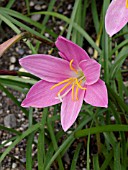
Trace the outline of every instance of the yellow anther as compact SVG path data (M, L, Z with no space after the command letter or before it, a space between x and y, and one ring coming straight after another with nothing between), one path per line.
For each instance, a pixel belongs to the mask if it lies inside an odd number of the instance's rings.
M68 78L70 79L66 79L54 85L50 88L51 90L58 86L67 82L68 82L74 78Z
M78 91L79 89L77 85L76 90L76 100L78 100Z
M75 84L73 82L72 89L72 99L74 102L74 92Z
M72 66L72 64L74 60L73 59L71 60L69 66L70 64L70 69L76 73L77 75L78 71Z
M85 88L80 85L82 83L79 83L77 77L76 79L76 83L79 88L83 90L86 90L86 88Z
M128 8L128 0L126 0L126 8Z
M61 88L57 94L58 95L68 87L72 82L71 80L70 82L68 82L65 86Z

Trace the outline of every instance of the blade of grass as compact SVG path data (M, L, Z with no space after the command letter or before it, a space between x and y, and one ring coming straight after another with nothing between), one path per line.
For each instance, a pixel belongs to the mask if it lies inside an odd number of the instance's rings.
M78 159L78 155L79 156L82 145L82 143L80 143L77 145L77 149L76 147L75 151L72 161L70 170L75 170L76 168L76 164Z
M97 9L96 2L97 1L93 0L91 2L91 10L94 24L95 29L97 34L98 34L99 30L99 21Z
M100 170L99 165L98 154L95 154L93 157L93 166L94 170Z
M118 144L115 144L114 151L114 170L118 170L116 169L121 170L120 157L120 143L116 143Z
M79 0L75 0L74 6L72 12L70 22L68 29L66 38L69 39L70 39L71 34L73 26L73 22L74 22L77 10L79 2Z
M43 35L46 29L46 24L48 21L50 16L46 15L43 20L43 23L41 25L41 35ZM51 0L48 6L48 10L47 11L51 12L52 11L55 4L56 0L52 0L52 2ZM40 44L38 41L36 45L36 49L38 52Z
M9 0L9 1L6 6L6 8L11 8L15 1L16 0Z
M13 133L17 135L20 135L22 133L14 129L5 127L5 126L0 125L0 130L2 130Z
M110 164L111 159L112 161L113 155L113 151L111 150L112 151L108 152L103 163L101 167L101 170L106 170Z
M47 123L49 132L51 137L52 143L55 151L59 150L58 149L58 147L55 135L54 136L54 132L52 126L52 122L50 117L48 117ZM56 158L58 162L59 168L59 169L64 170L64 167L61 159L61 155L57 155L59 156Z
M106 132L110 132L114 131L112 132L117 131L128 131L128 125L120 125L116 124L118 125L106 125L99 127L94 127L87 129L82 130L75 132L74 137L75 135L75 138L87 136L89 133L92 134L101 133Z
M25 0L26 5L27 9L27 13L29 16L30 12L30 9L29 0Z
M27 139L26 154L26 170L32 170L32 161L33 163L32 158L32 145L34 137L35 132L34 134L34 132L30 134ZM33 120L33 113L32 115L33 111L33 108L30 108L29 111L29 128L33 127L32 126Z
M45 128L44 130L45 126L48 112L48 108L44 108L43 112L42 113L42 120L41 121L42 125L39 132L38 141L38 145L37 146L38 150L37 154L38 166L38 170L40 170L44 169L45 155L45 146L44 148L45 144L45 134L44 136L45 132Z

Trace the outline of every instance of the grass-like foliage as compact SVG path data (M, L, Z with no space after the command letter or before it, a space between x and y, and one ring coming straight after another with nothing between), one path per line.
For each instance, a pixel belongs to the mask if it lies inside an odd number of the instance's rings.
M29 4L29 0L25 0L26 8L27 9L25 15L13 9L16 0L10 0L6 6L0 7L0 27L7 26L15 32L15 34L19 34L23 32L27 32L27 35L22 37L24 42L32 52L32 54L38 53L41 46L45 43L50 47L49 53L56 52L56 48L53 45L59 35L66 37L86 50L90 47L95 50L94 51L92 58L97 60L101 64L102 68L101 75L106 84L108 92L108 108L104 108L94 107L85 103L84 102L80 113L75 124L66 132L64 132L60 125L60 105L56 105L52 107L52 114L50 111L49 107L42 109L42 117L38 123L33 117L33 112L34 108L24 109L18 99L9 91L12 89L17 91L26 95L31 86L37 82L38 78L28 73L17 71L12 72L10 76L8 71L0 71L0 91L4 92L8 98L12 100L27 117L29 124L27 130L22 132L12 128L8 128L3 125L0 125L0 131L5 131L14 135L4 143L0 144L0 148L5 151L0 153L0 164L2 165L6 156L12 157L10 153L22 140L26 143L25 153L26 151L26 163L22 162L24 169L31 170L36 162L38 166L38 170L50 170L51 167L61 170L66 169L65 164L64 155L69 152L70 162L67 169L74 170L79 169L80 157L84 150L85 154L83 158L86 170L105 170L109 169L114 170L124 170L128 169L128 132L128 105L125 103L128 96L128 79L124 74L128 73L128 68L124 69L123 64L127 65L128 47L128 29L127 25L117 34L110 38L106 32L105 27L105 14L111 0L106 0L99 2L95 0L74 0L72 10L69 16L59 13L57 9L55 11L56 0L51 0L46 11L42 10L35 12L31 11ZM64 25L63 29L59 33L50 27L49 20L58 20L63 21ZM32 20L31 15L40 14L44 18L42 22ZM86 24L90 19L91 16L92 31L86 32ZM33 150L32 146L33 144L37 147L37 153L32 157ZM60 1L58 7L66 1ZM34 140L34 135L38 136L38 140ZM4 146L11 141L13 143L8 146ZM48 33L50 38L45 37L45 33ZM93 149L92 150L94 144L96 148L95 153ZM32 39L36 40L34 45ZM29 79L24 78L29 76ZM21 161L17 159L16 161Z

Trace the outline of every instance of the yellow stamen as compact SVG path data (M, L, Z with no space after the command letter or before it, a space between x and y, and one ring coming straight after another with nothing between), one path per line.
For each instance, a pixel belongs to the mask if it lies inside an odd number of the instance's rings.
M72 66L72 64L74 60L73 59L71 60L69 66L70 64L70 69L76 73L77 75L78 71Z
M74 102L74 90L75 84L73 82L72 89L72 99Z
M78 81L77 77L76 79L76 83L79 88L83 90L86 90L86 88L82 87Z
M50 88L51 90L58 86L67 82L68 82L74 78L68 78L70 79L66 79L54 85Z
M78 100L78 89L79 89L77 85L76 90L76 100Z
M128 0L126 0L126 8L128 8Z
M58 95L68 87L72 82L71 80L70 82L68 82L65 86L61 88L57 94Z

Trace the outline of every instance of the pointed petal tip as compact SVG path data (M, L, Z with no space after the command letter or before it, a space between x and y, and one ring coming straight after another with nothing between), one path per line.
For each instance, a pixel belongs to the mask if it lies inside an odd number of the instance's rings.
M64 131L65 132L71 127L67 126L66 126L62 124L62 128Z
M26 107L26 108L31 106L29 104L26 99L26 98L22 101L21 105L22 107Z

